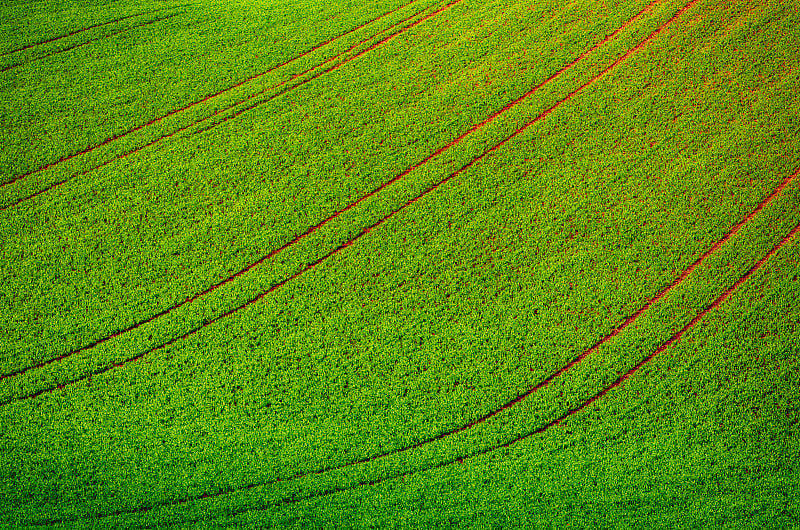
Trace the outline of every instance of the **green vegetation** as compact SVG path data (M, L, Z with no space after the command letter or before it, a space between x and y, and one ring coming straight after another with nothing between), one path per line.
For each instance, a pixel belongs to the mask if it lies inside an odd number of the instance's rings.
M651 2L380 1L359 2L19 3L3 7L0 85L4 98L0 187L0 337L0 526L17 527L423 527L788 526L799 519L798 360L800 337L800 114L800 12L780 1L663 0Z

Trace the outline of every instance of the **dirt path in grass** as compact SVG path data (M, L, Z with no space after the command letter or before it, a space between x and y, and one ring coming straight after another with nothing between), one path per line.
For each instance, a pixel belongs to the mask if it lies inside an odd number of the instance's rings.
M492 114L422 160L382 184L373 190L309 228L304 232L280 247L271 251L257 260L223 280L167 308L160 312L77 349L43 362L6 374L0 375L0 381L6 378L20 375L31 370L41 368L97 346L123 334L132 331L208 294L227 284L280 253L298 243L322 227L398 181L412 172L459 143L466 137L487 125L560 76L594 51L611 40L618 34L632 24L655 5L656 0L642 10L609 35L543 81L519 97ZM446 179L453 177L496 148L495 146ZM446 8L448 6L426 16L427 19ZM528 124L528 126L543 118L543 114ZM522 132L524 128L515 132L513 136ZM423 193L420 197L432 191L431 189ZM153 141L149 146L164 138ZM44 193L48 188L37 193ZM93 170L87 170L83 175ZM347 60L353 60L355 56Z
M506 448L535 435L541 434L553 427L557 426L586 408L622 384L659 354L680 341L684 334L693 327L709 313L720 306L776 253L800 232L800 222L736 281L700 312L680 330L674 334L656 349L609 385L575 407L569 410L557 418L532 431L505 442L448 460L433 466L400 473L344 487L334 488L299 497L290 498L258 508L243 511L247 511L270 508L338 493L364 486L371 486L402 477L408 477L419 472L433 470ZM295 480L374 461L381 458L413 449L467 429L502 411L519 402L522 398L518 398L496 411L467 425L419 443L376 456L316 471L300 474L284 479L278 479L259 484L250 484L244 487L197 496L128 511L99 515L94 518L102 518L118 515L145 513L158 507L175 506L202 499L216 497L259 487ZM745 221L743 220L719 242L719 246L736 232ZM678 278L682 278L713 250L709 250ZM587 352L591 351L617 333L620 328L601 340ZM563 369L535 387L540 389L556 376L563 373ZM41 523L51 525L71 520L54 520ZM763 203L744 219L749 220L760 208ZM658 296L673 288L678 283L673 283ZM779 188L783 188L788 181L784 181ZM799 169L792 178L798 174Z
M42 172L76 157L87 154L114 141L151 126L173 115L183 112L224 94L247 83L264 76L273 71L288 65L306 56L319 49L380 20L399 10L415 3L420 0L412 0L350 30L316 45L301 54L274 66L260 73L251 76L228 87L182 107L168 112L160 116L126 131L112 136L93 146L89 146L82 150L62 157L57 160L25 173L19 175L4 183L0 184L1 187L11 184L34 174ZM1 210L9 208L52 189L76 177L85 175L89 172L104 166L115 160L136 152L199 123L199 120L127 153L90 169L84 172L73 175L67 179L0 209ZM327 62L347 52L343 52L325 62ZM240 105L240 101L232 106Z

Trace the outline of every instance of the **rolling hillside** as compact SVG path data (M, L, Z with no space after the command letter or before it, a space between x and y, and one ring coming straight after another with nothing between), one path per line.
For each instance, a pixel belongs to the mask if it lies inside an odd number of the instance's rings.
M13 1L0 7L0 136L0 528L385 528L642 527L787 528L800 523L800 5L794 2L469 0L102 2Z

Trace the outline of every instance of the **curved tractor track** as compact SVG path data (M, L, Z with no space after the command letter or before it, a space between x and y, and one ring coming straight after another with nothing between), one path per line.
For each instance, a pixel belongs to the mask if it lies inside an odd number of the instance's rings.
M618 387L661 353L680 341L684 334L692 328L710 312L722 304L743 284L800 231L800 224L797 224L790 232L733 284L699 313L688 323L655 350L620 376L615 381L575 407L569 410L557 418L527 433L516 437L503 443L462 455L431 466L395 474L343 487L333 488L305 495L287 498L258 508L249 508L227 513L228 517L248 512L268 509L284 505L315 499L365 486L373 486L391 480L410 476L416 473L437 469L507 448L530 437L544 433L550 429L559 425L588 407ZM199 518L188 522L199 522L206 518ZM142 509L131 513L143 512Z
M571 369L633 323L653 305L682 283L710 256L718 250L779 195L800 173L800 168L785 179L750 212L684 270L675 280L652 297L618 326L577 357L527 391L494 410L469 423L417 443L366 458L270 481L121 511L71 519L41 521L39 525L52 525L73 521L86 521L116 516L146 513L157 508L176 506L186 503L313 476L362 464L415 449L473 428L519 403ZM372 485L461 462L499 450L558 426L616 389L657 356L679 342L685 334L709 313L721 305L759 270L800 231L799 223L731 285L709 303L686 324L653 351L608 385L557 418L528 432L491 447L482 448L436 464L347 485L337 486L308 494L290 496L265 506L235 510L225 514L230 516L315 499L365 486ZM660 34L671 23L696 4L699 0L692 0L678 10L674 15L635 46L616 59L609 66L511 134L460 168L362 230L354 237L250 300L183 334L133 357L62 384L21 398L15 398L0 405L24 401L125 365L192 335L221 319L234 314L262 299L272 292L340 252L402 211L466 170L520 134L603 77L615 67ZM587 55L612 38L653 6L653 2L617 30L521 97L513 101L418 163L309 229L304 233L222 281L153 316L77 350L40 364L13 373L0 376L1 380L50 364L119 336L195 300L232 281L305 237L458 143L468 135L484 126L571 67ZM228 120L264 102L260 102L221 121ZM374 48L378 43L352 57L349 61ZM202 517L187 522L198 522L206 519ZM340 64L327 71L339 68Z
M651 306L688 278L695 269L734 235L790 184L800 173L799 169L783 181L746 216L688 267L669 285L653 297L620 325L579 356L528 391L495 410L465 425L410 446L397 449L367 458L260 484L251 484L245 487L197 496L112 514L98 514L99 517L147 512L158 507L176 505L285 481L294 480L372 461L419 447L472 428L520 402L576 365L631 324ZM558 425L590 405L621 384L657 355L679 341L683 335L709 312L721 304L759 269L800 230L799 224L732 285L699 313L679 331L646 357L612 383L587 400L558 418L535 430L499 445L471 453L436 465L432 469L491 452L510 445ZM272 291L350 245L363 235L382 224L396 213L415 202L499 147L601 77L616 65L657 35L670 23L695 4L696 0L682 7L675 15L636 46L620 57L606 69L507 138L424 192L364 230L358 235L329 254L290 277L277 284L255 299L217 318L217 320L253 303ZM412 474L421 470L406 472L341 488L335 488L301 497L284 499L277 504L285 504L327 495L365 485L377 484L395 478ZM171 340L170 344L197 331L191 331L181 337Z
M314 46L294 57L249 77L230 86L186 105L168 112L143 124L134 127L126 131L112 136L95 145L65 156L31 171L21 174L0 185L2 187L12 184L33 175L48 170L77 157L88 154L115 141L152 126L171 116L179 114L209 101L303 58L317 50L335 42L384 18L399 10L414 4L420 0L413 0L354 28ZM113 162L134 154L201 123L220 113L234 108L251 99L288 83L331 62L340 58L359 46L421 14L425 8L397 22L317 65L312 67L281 82L218 110L211 115L193 121L153 140L93 166L83 171L74 173L64 179L60 180L0 208L0 211L15 207L42 194L52 190L79 177L84 176ZM310 81L306 80L301 83L292 86L288 89L272 95L267 101L279 96ZM417 23L397 31L399 35ZM464 0L457 0L446 7L448 7ZM345 60L346 63L357 57L352 57ZM316 77L334 69L330 69L321 73ZM379 44L389 40L388 38Z
M545 86L555 80L590 54L611 40L649 11L656 2L652 2L642 10L606 37L543 81L466 131L426 157L341 209L337 211L278 248L271 251L228 277L193 295L153 315L79 348L49 360L9 373L0 375L0 381L7 378L17 376L65 359L71 356L94 348L99 345L168 314L210 293L227 284L287 249L295 245L322 227L403 178L456 145L473 133L481 129L519 104ZM486 151L481 157L491 152Z

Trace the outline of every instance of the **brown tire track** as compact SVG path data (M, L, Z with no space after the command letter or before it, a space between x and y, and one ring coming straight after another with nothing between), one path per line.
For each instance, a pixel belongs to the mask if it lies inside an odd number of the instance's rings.
M194 295L165 309L158 313L125 328L77 349L54 358L14 372L0 375L0 381L6 378L17 376L34 369L38 369L76 354L93 348L109 340L136 329L208 294L232 281L286 249L296 244L322 227L404 177L460 142L469 135L485 126L561 75L591 53L608 42L652 8L659 0L655 0L610 34L543 81L466 131L419 162L413 165L355 201L314 225L298 236L225 279ZM365 41L361 42L349 50L353 49Z
M54 51L27 61L0 68L0 73L5 72L24 65L28 65L38 61L88 45L103 39L112 37L126 32L162 21L179 15L186 12L181 12L170 15L145 22L104 35L95 39L91 40L62 49Z
M204 97L183 107L170 111L163 115L119 134L113 135L100 143L69 155L30 171L19 175L8 181L0 184L1 188L37 173L44 171L76 157L89 153L114 141L155 124L170 116L180 113L208 101L302 58L318 49L376 22L381 19L399 10L418 2L420 0L411 0L411 1L387 12L354 28L314 46L299 55L274 66L258 74L251 76L224 89ZM75 177L85 175L89 171L73 175L67 179L8 206L0 208L1 211L42 193ZM90 171L102 167L107 164L102 164L89 170ZM187 128L200 122L195 122L186 127ZM153 144L148 144L139 149L146 147Z
M419 24L462 2L464 0L453 0L418 20L410 24L401 31L391 35L375 43L345 60L335 65L328 69L316 74L296 85L291 88L293 89L303 85L325 74L336 70L345 64L360 57L378 47L388 42L398 35L399 35ZM195 134L203 133L223 123L270 101L283 93L279 93L265 100L257 102L249 106L239 110L206 128L198 131ZM404 22L422 13L421 11L401 22ZM252 96L239 103L240 104L255 96ZM356 48L358 46L353 46L348 52ZM359 45L363 44L368 41L364 40Z
M262 484L255 485L203 495L136 509L125 512L116 512L112 514L97 514L98 518L124 514L143 513L162 506L177 505L204 498L216 497L251 488L300 478L375 460L382 457L406 451L470 428L509 408L569 369L632 322L654 302L662 297L677 284L683 281L697 265L738 231L740 227L757 213L797 175L799 171L785 180L747 216L697 260L674 282L660 293L646 302L645 306L628 318L625 322L572 362L523 395L516 398L499 409L462 427L408 447L397 449L392 452L349 463L324 470L297 475L288 479L278 479ZM165 347L192 335L201 329L254 303L281 286L321 263L329 257L339 252L373 229L377 227L406 207L412 204L473 164L524 130L609 71L609 67L527 124L513 134L435 185L409 201L361 232L355 237L291 276L276 284L266 291L242 305L227 312L214 319L203 324L178 337L127 360L99 370L90 375L97 375L142 358L149 353ZM666 26L698 1L694 0L677 12L672 17L631 50L637 49L660 33ZM28 397L9 401L2 404L30 399L54 390L48 388ZM91 376L87 375L57 387L62 389L65 385L74 384ZM56 524L67 520L49 521L44 524ZM620 57L624 58L630 55L630 51ZM612 65L620 64L618 58Z
M351 486L336 488L303 496L289 498L258 508L251 508L228 514L230 516L251 511L262 510L339 493L367 485L372 486L390 480L440 468L505 448L532 436L543 433L552 427L558 426L570 417L575 415L619 386L658 355L680 340L684 334L709 313L723 303L776 253L792 239L800 230L800 222L795 227L719 296L699 313L687 324L656 349L609 385L582 403L541 427L506 442L451 459L429 467L400 473L368 481L363 481ZM261 486L266 486L332 471L375 460L381 457L399 453L461 431L469 427L463 427L423 442L382 455L330 468L324 471L311 472L297 475L287 479L279 479L259 484L253 484L232 490L210 494L206 494L169 503L122 512L99 514L94 518L103 518L111 516L145 513L159 507L185 504L192 501L215 497ZM54 520L38 523L40 525L51 525L89 518L75 518L77 519ZM613 332L598 343L599 345L617 333ZM511 404L522 401L516 398ZM479 420L469 425L472 426L483 420ZM509 406L505 406L497 411L504 410ZM733 229L728 235L733 235ZM545 385L541 383L538 388Z
M619 386L659 354L665 351L672 345L680 341L683 335L711 311L719 307L726 300L779 250L800 231L799 223L789 233L732 285L681 329L656 349L609 385L576 407L569 410L561 416L534 430L503 443L436 464L436 465L395 474L369 481L363 481L350 486L334 488L301 496L292 497L260 507L245 509L227 514L227 516L233 516L248 512L264 510L302 501L315 499L365 486L372 486L391 480L410 476L417 473L434 470L506 448L535 435L542 434L551 428L557 426L586 408ZM46 524L55 524L59 521L49 522Z
M0 53L0 57L2 57L23 51L32 48L53 42L93 29L107 25L113 24L121 21L136 17L154 13L168 9L185 7L193 4L183 4L183 5L146 11L138 14L129 15L105 22L96 24L80 29L72 31L64 35L52 38L36 43L24 46L20 48L6 52Z
M193 135L204 133L227 121L235 118L246 112L266 103L288 92L306 84L328 73L378 47L423 21L464 0L456 0L450 4L433 12L421 19L412 23L393 34L375 43L369 47L327 69L316 72L311 76L272 95L245 108L239 109L215 123L191 133ZM220 114L258 97L263 95L270 90L280 87L295 79L312 72L356 49L366 43L418 16L430 8L425 8L403 19L386 29L353 45L342 53L330 58L319 64L293 76L289 79L249 96L242 100L214 114ZM195 123L196 124L212 119L215 115L211 115Z
M799 168L790 176L785 179L743 219L685 270L679 277L611 332L580 356L550 376L537 386L498 409L466 425L417 444L372 457L319 471L305 473L286 479L279 479L261 484L251 484L242 488L203 495L130 511L105 514L98 514L96 518L147 512L158 507L184 504L191 501L218 496L253 488L301 478L372 461L376 459L406 451L470 428L509 408L544 386L579 362L590 353L619 333L652 305L685 279L706 258L734 235L793 180L800 172ZM286 499L264 507L247 509L229 515L260 510L324 496L386 481L420 472L439 468L508 447L519 441L543 432L561 423L590 405L618 386L656 356L678 340L709 312L721 304L800 230L799 224L731 286L680 330L653 352L603 390L555 420L529 433L520 436L510 441L423 469L416 470L374 480L361 482L352 486L337 488L300 497ZM644 43L659 33L664 27L697 2L693 0L647 38ZM326 258L324 257L313 264L273 287L270 291L298 276ZM363 235L384 222L385 218L370 227L340 248L344 248ZM85 518L48 521L39 524L51 525ZM405 204L415 202L421 195ZM406 205L389 215L390 217Z
M322 66L318 65L308 69L301 73L294 75L288 79L237 102L231 104L225 108L217 111L213 114L199 119L172 131L145 144L109 159L81 172L73 174L44 188L7 205L0 207L0 211L12 208L64 184L78 177L86 175L111 163L137 153L147 148L203 122L209 120L219 113L227 111L238 106L243 103L268 91L285 85L291 81ZM359 43L323 62L324 64L339 58L360 45L418 15L425 9L400 21L370 37L363 40ZM330 69L301 82L296 85L292 85L272 95L260 103L264 103L282 95L332 70ZM356 57L352 57L345 60L346 63ZM408 28L399 31L400 34Z
M41 390L24 397L10 399L0 403L1 406L34 398L46 393L71 385L140 359L150 353L164 348L178 341L189 337L204 328L251 305L285 284L317 266L324 261L340 252L405 209L468 169L548 115L587 87L593 84L634 52L649 42L685 11L694 5L699 0L691 0L667 21L634 47L618 58L602 71L521 127L513 133L460 168L399 207L364 229L351 239L340 245L294 274L275 284L267 290L252 298L243 304L227 311L212 319L208 320L185 333L135 356L84 375L56 386Z

